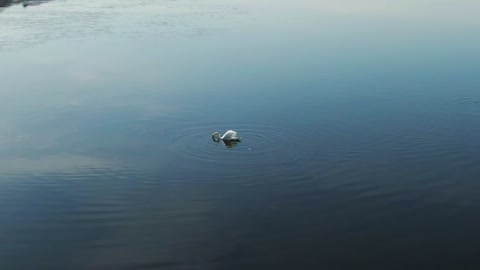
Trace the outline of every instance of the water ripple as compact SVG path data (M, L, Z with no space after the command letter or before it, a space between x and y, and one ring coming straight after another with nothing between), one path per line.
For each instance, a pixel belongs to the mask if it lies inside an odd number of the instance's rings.
M304 139L313 136L313 131L303 129L302 134L296 134L294 127L283 125L237 124L235 129L242 138L241 142L236 143L214 142L211 138L211 133L217 130L223 132L221 127L226 127L227 123L186 123L175 127L176 133L180 135L172 139L169 149L172 156L176 156L182 160L188 175L181 175L182 179L197 179L210 174L206 174L213 166L220 169L215 170L217 179L234 178L242 178L264 176L275 177L288 174L295 166L308 164L316 153L315 148L305 147ZM187 169L194 163L194 169L197 173L193 173ZM203 169L205 174L201 173Z
M114 34L118 36L134 38L142 37L187 36L197 36L213 31L219 31L214 26L213 22L241 13L235 6L223 5L208 5L194 1L123 1L53 1L48 4L30 8L25 8L18 6L13 6L5 10L0 17L0 50L14 50L19 48L35 46L53 40L72 39L83 41L88 37Z

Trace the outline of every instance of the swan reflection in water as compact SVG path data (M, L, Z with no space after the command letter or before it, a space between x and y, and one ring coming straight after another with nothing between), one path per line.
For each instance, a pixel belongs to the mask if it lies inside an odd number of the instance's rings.
M237 145L239 141L222 141L225 146L225 147L230 148L235 148Z

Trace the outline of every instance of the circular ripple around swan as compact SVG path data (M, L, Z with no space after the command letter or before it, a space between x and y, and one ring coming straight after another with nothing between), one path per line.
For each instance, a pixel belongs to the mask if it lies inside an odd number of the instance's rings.
M226 164L233 163L238 164L239 161L249 161L251 157L262 155L270 154L283 149L287 154L294 154L284 149L291 147L299 142L298 138L289 134L289 130L283 128L272 126L245 126L235 129L241 138L241 142L228 144L221 141L217 143L211 139L211 135L212 131L216 130L214 126L192 127L181 131L183 135L176 137L171 149L188 158L208 162L214 162L217 164Z
M311 138L313 131L303 129L301 134L296 134L296 130L293 126L237 124L235 129L242 138L241 142L231 145L221 142L214 142L211 138L212 132L218 130L222 133L226 131L219 128L227 125L224 124L193 124L186 127L178 127L178 134L184 134L175 138L169 148L174 154L186 160L185 167L193 167L195 171L201 174L203 172L213 174L210 166L218 168L213 171L216 177L224 178L254 176L285 176L299 171L299 165L305 165L310 162L317 149L309 146L305 138ZM193 175L191 171L186 170L184 174L188 177L198 177L201 175Z

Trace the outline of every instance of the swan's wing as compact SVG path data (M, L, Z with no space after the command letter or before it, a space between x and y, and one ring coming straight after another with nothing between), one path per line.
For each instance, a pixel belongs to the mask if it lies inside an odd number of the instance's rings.
M231 139L239 139L237 132L233 131L232 132Z
M222 139L227 140L237 139L238 138L237 134L238 133L232 130L228 130L222 137Z

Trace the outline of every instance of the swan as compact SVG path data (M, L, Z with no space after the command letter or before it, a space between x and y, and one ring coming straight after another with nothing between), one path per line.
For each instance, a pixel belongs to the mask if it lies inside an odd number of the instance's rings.
M240 141L241 137L238 137L237 132L232 130L227 130L229 131L225 132L221 137L219 132L214 132L212 135L212 139L217 142L221 141L219 140L228 141Z

